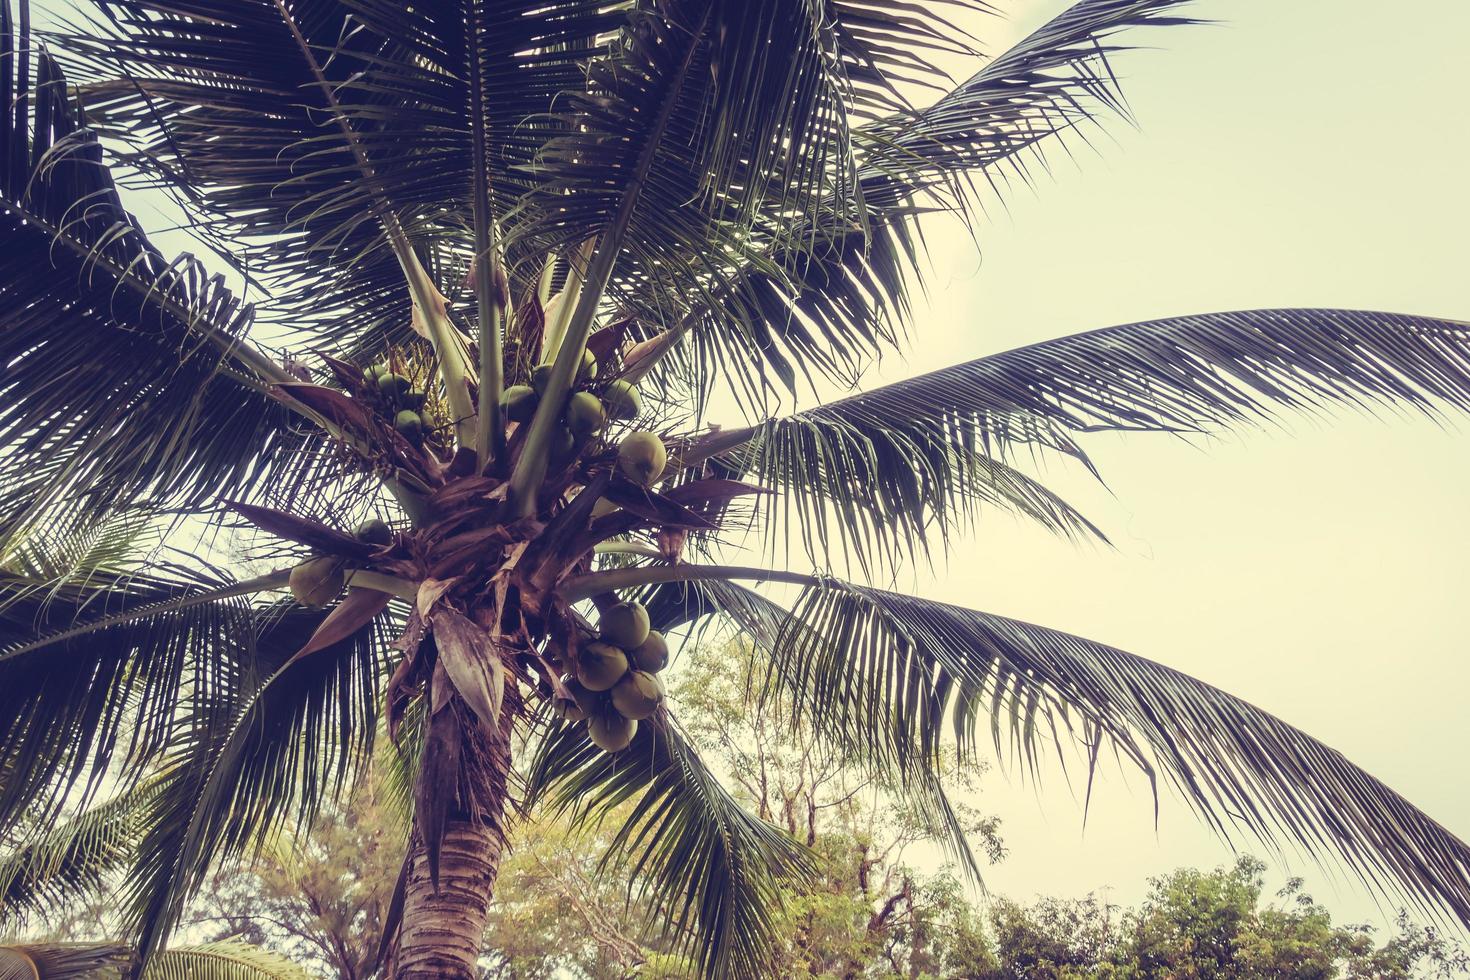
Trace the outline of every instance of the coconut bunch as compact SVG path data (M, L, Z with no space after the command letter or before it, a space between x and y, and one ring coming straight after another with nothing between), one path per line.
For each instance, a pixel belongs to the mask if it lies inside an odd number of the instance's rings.
M367 366L322 354L330 380L280 382L272 392L333 433L346 467L378 474L399 505L401 523L370 522L353 531L284 511L240 503L232 508L260 529L305 548L306 555L289 574L291 592L305 606L330 609L306 647L316 651L370 622L394 598L408 602L403 634L393 646L402 653L387 688L384 715L394 738L413 703L432 700L431 724L487 725L503 713L555 712L608 753L626 749L641 724L662 725L663 686L658 676L669 656L663 636L650 628L648 611L629 597L593 589L588 581L614 564L678 563L688 537L718 534L738 497L764 492L759 486L724 477L708 462L750 435L716 430L678 432L648 410L637 386L669 335L646 337L628 320L595 329L582 346L570 376L555 386L556 343L542 344L537 296L532 289L510 313L513 348L502 352L501 389L493 412L481 404L477 365L482 352L454 330L390 349ZM455 710L438 710L447 696Z
M634 737L639 722L652 716L664 701L664 689L658 674L668 663L668 643L659 631L650 629L649 613L640 602L628 601L611 606L601 615L597 639L582 643L573 661L574 672L563 679L564 692L556 699L556 711L568 721L584 721L591 741L607 752L621 751Z

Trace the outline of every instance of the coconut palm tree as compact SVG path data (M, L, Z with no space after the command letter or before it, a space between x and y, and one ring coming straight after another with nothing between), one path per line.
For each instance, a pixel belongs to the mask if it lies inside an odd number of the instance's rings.
M507 824L518 807L546 805L589 820L636 800L611 856L680 913L664 924L706 975L759 976L775 882L807 870L801 845L743 811L691 748L662 698L663 633L692 623L733 622L765 652L759 684L847 757L923 807L939 831L956 827L936 760L977 755L982 725L1026 756L1077 750L1089 776L1103 751L1116 752L1184 797L1214 829L1337 856L1370 885L1470 924L1470 848L1321 742L1229 694L1134 654L1038 626L833 578L837 567L867 577L936 552L982 508L1009 508L1069 536L1099 536L1096 527L1013 463L1019 454L1060 453L1086 463L1081 434L1099 429L1179 433L1247 423L1279 409L1402 402L1431 414L1470 405L1470 326L1421 316L1329 309L1258 309L1138 323L1057 339L856 394L855 377L905 337L926 212L973 213L988 184L1014 177L1123 104L1107 62L1128 29L1188 24L1181 0L1082 0L999 56L985 61L963 28L984 0L597 0L102 0L76 24L38 36L24 1L4 11L0 191L4 233L0 373L0 828L12 834L94 801L148 789L117 906L142 955L154 956L212 865L242 858L286 821L307 821L360 772L381 719L395 741L413 824L386 950L399 977L471 977ZM171 194L193 237L233 267L236 290L190 256L169 260L125 208L119 185ZM729 565L727 537L752 522L767 530L760 557ZM249 570L222 568L220 537L248 526ZM848 396L782 415L776 407L836 387ZM713 427L712 405L729 403L748 425ZM974 73L956 83L936 65L968 63ZM962 834L948 835L955 857L974 868Z

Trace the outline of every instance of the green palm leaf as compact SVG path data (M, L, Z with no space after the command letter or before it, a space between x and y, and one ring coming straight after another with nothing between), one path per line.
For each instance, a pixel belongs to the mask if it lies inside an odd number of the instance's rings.
M780 830L746 812L719 783L665 713L640 724L631 746L613 757L592 745L581 726L556 724L545 734L528 778L527 804L541 803L583 821L597 821L628 800L636 800L625 824L619 829L604 860L609 865L626 867L673 914L668 921L655 924L708 976L761 976L783 878L808 873L808 863L802 846Z
M1043 751L1055 751L1065 767L1071 749L1082 750L1089 788L1098 758L1110 747L1139 766L1155 784L1161 775L1219 835L1230 841L1243 832L1272 847L1295 846L1321 858L1332 854L1386 895L1412 903L1425 912L1470 921L1470 847L1381 782L1315 739L1237 697L1153 661L1083 638L995 615L829 579L812 578L790 612L730 581L687 582L664 592L666 622L717 610L730 615L770 656L768 682L790 699L794 711L834 745L874 767L941 818L949 805L930 776L944 746L953 745L965 759L978 753L978 732L988 726L998 755L1012 751L1033 771ZM966 854L963 840L954 840L956 853Z
M282 956L237 940L223 940L201 945L171 949L161 953L140 972L141 980L312 980L312 975ZM102 943L37 943L0 946L0 978L10 980L121 980L130 974L135 952L124 944Z
M81 525L134 504L198 506L225 494L246 495L292 471L298 451L313 438L291 429L289 412L266 396L257 379L281 379L286 373L245 342L252 312L188 256L170 263L148 240L121 204L95 132L81 124L57 64L44 49L32 51L25 33L13 34L8 2L0 29L9 44L37 60L36 82L20 73L27 59L6 58L0 66L0 91L17 93L16 110L0 118L0 221L7 243L0 265L7 292L0 314L0 400L0 522L15 532L45 522L64 503L66 520Z

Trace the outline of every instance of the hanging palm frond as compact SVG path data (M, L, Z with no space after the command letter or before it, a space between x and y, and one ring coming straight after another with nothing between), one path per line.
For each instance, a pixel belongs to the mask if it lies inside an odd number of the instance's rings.
M546 733L528 776L527 805L541 804L582 821L598 821L619 805L636 798L632 811L614 838L604 863L631 871L646 894L656 895L671 918L651 925L694 961L704 976L763 976L782 882L811 872L805 849L783 832L748 813L725 790L665 713L641 723L630 747L613 757L590 744L581 725L557 724Z
M131 954L126 945L106 943L35 943L0 945L0 980L121 980L131 961Z
M156 956L139 974L140 980L313 980L312 974L280 955L235 939L166 950ZM122 980L131 975L136 953L124 943L30 943L0 946L0 980Z
M79 526L135 504L199 506L223 494L245 495L291 472L296 453L314 437L292 428L290 412L263 393L258 378L285 377L284 371L248 345L251 312L190 257L170 262L151 244L120 202L95 132L82 124L55 59L14 26L6 3L0 28L11 54L0 59L0 96L12 110L0 115L0 224L7 242L0 263L0 476L0 522L17 532L50 520L64 503L66 520ZM31 57L37 62L34 80L27 74Z
M1470 922L1470 847L1389 788L1325 745L1239 698L1153 661L1070 634L964 608L824 578L812 578L790 612L738 585L713 579L680 584L698 597L689 606L728 613L770 657L767 681L789 699L796 723L807 722L829 743L874 767L917 801L941 813L949 807L941 785L928 778L946 745L970 759L978 753L978 732L988 726L997 755L1013 754L1034 773L1044 753L1055 752L1063 766L1081 749L1089 792L1098 760L1108 749L1136 764L1156 787L1161 775L1219 835L1230 841L1242 832L1273 848L1297 847L1321 859L1333 856L1384 894L1428 912ZM964 840L951 842L963 856Z

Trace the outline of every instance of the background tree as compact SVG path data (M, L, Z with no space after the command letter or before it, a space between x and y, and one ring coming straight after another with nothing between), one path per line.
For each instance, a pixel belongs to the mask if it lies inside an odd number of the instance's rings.
M1430 317L1313 308L1204 314L1104 329L986 358L782 415L781 405L855 380L904 336L923 213L978 214L976 188L1025 169L1123 102L1108 61L1126 30L1187 24L1180 0L1083 0L989 61L957 23L989 4L679 0L391 3L378 0L110 0L37 45L27 4L0 19L0 223L5 229L0 394L0 832L150 782L141 835L122 890L123 927L152 958L212 873L338 800L368 763L382 716L407 758L414 817L389 933L402 977L471 975L515 802L584 823L631 806L610 842L698 972L750 976L766 970L786 891L816 870L804 841L742 809L662 702L660 633L706 616L736 621L761 651L760 690L783 693L826 752L899 793L920 826L943 829L959 868L979 863L941 774L978 759L980 716L1029 763L1058 741L1087 765L1114 751L1181 792L1211 826L1337 854L1367 881L1470 923L1470 851L1429 817L1307 735L1215 688L1111 647L1016 621L832 578L833 568L880 581L900 563L931 555L982 506L1003 506L1078 537L1101 532L1012 462L1029 451L1085 459L1082 434L1100 429L1198 432L1292 408L1396 401L1434 414L1470 401L1470 329ZM253 309L194 258L166 259L124 207L112 166L124 181L172 193L194 237L247 277ZM251 527L264 574L238 579L208 546L188 555L108 530ZM725 534L754 516L775 534L755 564L730 564ZM711 426L716 394L742 411L748 426ZM512 780L518 744L537 746L522 784ZM779 603L736 582L795 585ZM974 65L957 85L937 64Z

